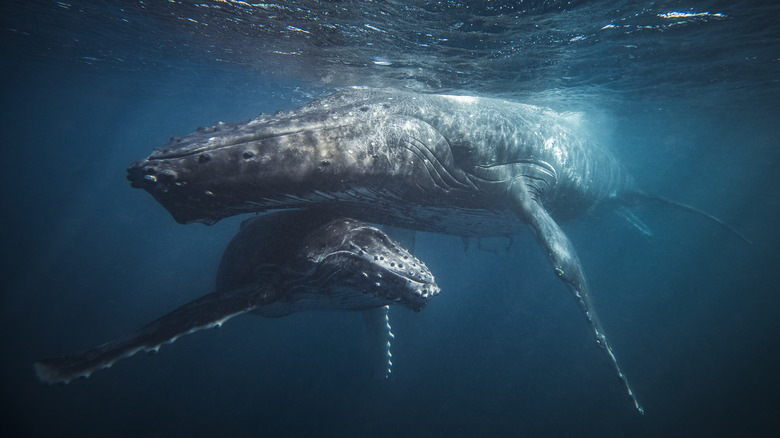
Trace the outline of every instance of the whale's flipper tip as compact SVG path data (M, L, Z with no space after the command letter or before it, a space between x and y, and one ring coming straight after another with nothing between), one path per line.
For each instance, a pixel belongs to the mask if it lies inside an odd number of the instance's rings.
M71 379L68 379L55 367L48 361L38 361L33 364L33 368L37 378L40 382L50 384L58 383L65 384L69 383Z
M608 341L606 334L600 323L590 296L590 291L583 267L571 242L563 231L544 208L531 194L527 187L522 184L516 184L513 191L515 202L513 206L515 213L535 231L537 240L542 247L550 262L556 275L567 285L584 315L598 346L604 350L610 361L618 377L638 412L644 415L644 411L629 384Z
M58 384L63 386L68 384L72 381L81 378L87 378L100 367L85 367L81 361L77 360L78 354L73 356L43 360L34 363L33 368L38 379L42 383L53 385ZM112 364L101 364L103 368L108 368Z
M58 383L65 384L79 378L88 378L96 371L109 368L118 361L132 356L141 351L156 352L165 344L174 343L179 337L201 330L218 327L233 317L256 309L258 304L263 300L265 288L254 286L205 295L180 307L129 335L109 342L96 347L67 356L37 361L33 366L36 375L42 383L54 384Z

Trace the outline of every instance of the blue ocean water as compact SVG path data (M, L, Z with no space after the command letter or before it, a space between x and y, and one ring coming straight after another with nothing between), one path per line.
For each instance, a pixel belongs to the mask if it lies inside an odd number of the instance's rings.
M777 168L780 162L780 6L760 1L554 2L125 2L36 1L3 3L0 131L3 135L2 210L2 428L15 436L774 436L780 425L777 370L780 329ZM393 377L388 381L372 380L363 321L358 313L301 313L278 319L240 317L219 328L184 337L152 357L136 356L64 387L38 384L31 366L38 359L72 353L124 335L181 304L211 291L220 255L242 218L229 218L213 226L179 225L147 193L129 188L124 168L173 137L219 120L234 121L299 105L348 85L394 86L426 92L453 92L513 99L576 114L625 164L645 190L692 204L727 221L754 242L749 246L699 217L657 205L638 206L634 211L655 233L647 238L618 215L598 211L563 224L585 266L605 329L647 415L638 415L591 336L574 300L555 276L530 233L517 236L508 251L503 239L485 239L486 252L453 236L418 233L415 252L435 273L443 293L419 314L393 308Z

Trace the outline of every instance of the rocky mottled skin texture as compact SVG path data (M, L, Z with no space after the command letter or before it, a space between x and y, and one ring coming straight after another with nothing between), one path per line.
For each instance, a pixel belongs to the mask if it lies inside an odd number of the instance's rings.
M392 90L348 89L293 111L230 124L220 123L171 142L127 169L132 186L146 189L181 223L196 222L213 223L222 218L243 212L288 208L322 208L364 220L421 230L468 236L509 235L519 231L524 224L530 226L557 275L571 291L586 318L598 345L604 350L638 411L643 412L620 368L593 307L584 270L572 244L557 222L577 215L604 202L617 200L633 192L631 180L612 155L563 117L547 109L501 100L462 96L424 95Z
M140 351L157 351L162 344L174 342L178 337L200 330L219 326L232 317L249 312L262 316L279 317L293 312L311 310L367 310L397 304L419 312L431 297L438 295L439 289L426 265L389 238L385 233L360 221L348 218L334 218L317 213L294 211L270 214L247 220L226 248L218 271L216 291L184 305L130 335L70 356L40 361L35 364L35 370L41 381L49 383L66 383L80 377L87 377L94 371L109 367L119 360L131 356Z

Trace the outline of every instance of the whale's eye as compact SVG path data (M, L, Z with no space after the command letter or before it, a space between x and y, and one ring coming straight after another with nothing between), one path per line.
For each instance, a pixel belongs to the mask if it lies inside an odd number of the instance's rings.
M474 146L468 143L451 142L450 146L454 162L461 166L465 166L469 164L473 159L474 154L475 150Z

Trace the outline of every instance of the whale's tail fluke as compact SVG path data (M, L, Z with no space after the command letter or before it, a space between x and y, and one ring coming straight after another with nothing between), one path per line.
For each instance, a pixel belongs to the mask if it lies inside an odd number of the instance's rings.
M680 202L661 196L648 194L639 191L635 191L627 194L622 194L618 197L611 199L622 205L631 206L643 203L658 203L670 206L690 212L700 216L718 225L739 238L748 244L752 244L752 241L730 225L713 215L688 204Z

